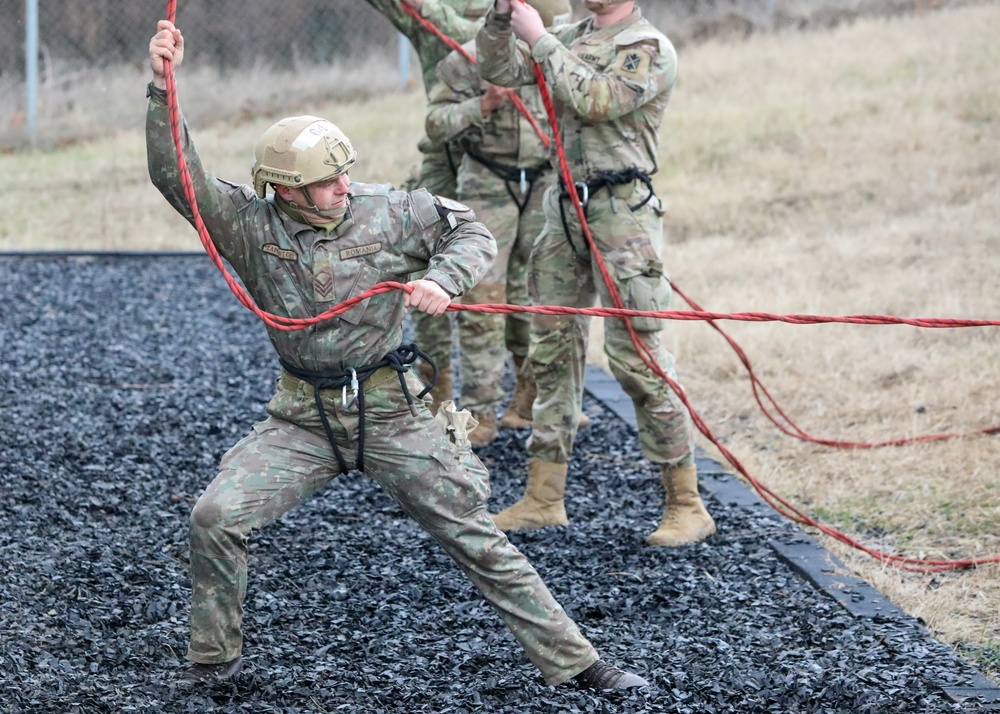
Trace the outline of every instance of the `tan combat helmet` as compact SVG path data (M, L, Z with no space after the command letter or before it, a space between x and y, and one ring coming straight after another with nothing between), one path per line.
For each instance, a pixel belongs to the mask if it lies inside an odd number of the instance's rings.
M255 192L261 198L265 197L268 183L295 188L300 188L336 177L348 171L356 160L356 153L348 138L337 126L326 120L313 116L306 115L282 119L267 130L258 141L255 151L255 161L252 171Z
M526 0L527 4L534 8L539 14L546 28L566 24L572 19L572 8L569 0Z

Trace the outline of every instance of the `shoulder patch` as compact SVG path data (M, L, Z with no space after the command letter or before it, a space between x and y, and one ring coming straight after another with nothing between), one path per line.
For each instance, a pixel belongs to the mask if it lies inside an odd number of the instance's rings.
M655 54L649 46L631 46L619 50L612 64L611 71L618 76L639 78L647 73Z
M475 213L471 208L453 199L435 194L436 209L441 218L445 219L451 228L455 229L459 222L470 222L475 220Z
M469 207L457 201L450 198L438 195L435 195L435 199L439 205L448 210L454 212L467 212L472 210Z

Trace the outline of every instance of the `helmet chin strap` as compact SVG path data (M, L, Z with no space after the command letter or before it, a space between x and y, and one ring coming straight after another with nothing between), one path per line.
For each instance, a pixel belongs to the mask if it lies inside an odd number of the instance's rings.
M345 201L344 205L334 209L319 209L316 205L314 200L308 190L308 186L303 186L301 189L307 200L308 204L305 208L309 213L320 217L332 220L338 220L343 218L346 213L347 206ZM304 209L300 206L296 206L300 211ZM293 207L296 204L292 203Z
M302 223L309 224L316 223L306 218L304 214L306 212L313 216L331 221L340 221L347 213L347 203L336 209L323 210L318 208L309 194L303 187L309 205L303 206L295 202L283 198L279 193L275 192L275 200L277 204L283 211L294 219Z

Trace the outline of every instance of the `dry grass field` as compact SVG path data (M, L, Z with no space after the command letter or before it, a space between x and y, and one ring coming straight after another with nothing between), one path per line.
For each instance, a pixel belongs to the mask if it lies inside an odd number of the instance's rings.
M835 315L867 313L907 316L1000 318L1000 42L1000 6L994 3L884 20L866 20L828 31L781 33L687 47L681 54L681 78L662 131L662 169L655 182L669 204L664 254L675 283L710 310ZM667 323L664 328L690 399L710 427L762 482L815 516L873 546L939 559L1000 555L1000 437L972 437L916 446L852 451L810 445L783 435L759 413L743 369L722 339L702 323ZM928 330L907 327L722 323L747 352L767 387L806 431L824 438L870 441L941 432L965 432L1000 424L1000 332L996 328ZM133 85L137 128L54 152L0 155L0 249L200 249L196 236L148 184L141 131L143 79ZM904 574L832 541L823 541L852 569L995 677L1000 673L1000 565L937 575ZM360 158L354 179L403 182L419 160L414 147L422 126L423 94L415 91L361 102L294 106L281 113L309 112L331 117L355 140ZM247 180L253 142L277 115L249 115L239 123L195 123L195 136L207 166L226 179ZM182 107L215 102L221 93L192 66L178 76ZM591 359L600 363L601 322L595 320Z

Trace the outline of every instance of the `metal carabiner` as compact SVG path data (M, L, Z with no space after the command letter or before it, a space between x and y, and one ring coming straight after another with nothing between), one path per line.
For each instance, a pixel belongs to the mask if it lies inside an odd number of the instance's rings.
M350 384L352 395L349 401L347 397L347 391L348 385L344 384L342 391L342 404L345 409L349 407L354 403L358 396L359 390L359 384L357 378L356 369L350 368L351 378Z
M578 182L573 182L577 189L578 197L580 200L581 206L586 207L589 202L589 187L586 182L577 181Z
M528 188L525 169L521 168L520 171L520 192L522 196L526 195Z

